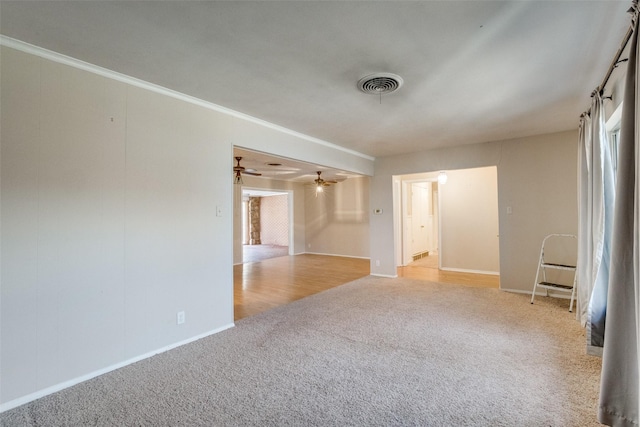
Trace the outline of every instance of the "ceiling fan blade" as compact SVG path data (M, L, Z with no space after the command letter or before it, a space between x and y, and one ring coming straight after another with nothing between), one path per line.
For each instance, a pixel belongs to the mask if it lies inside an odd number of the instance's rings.
M240 172L246 175L257 176L262 176L262 174L260 173L255 172L251 172L247 170L242 170L244 171Z

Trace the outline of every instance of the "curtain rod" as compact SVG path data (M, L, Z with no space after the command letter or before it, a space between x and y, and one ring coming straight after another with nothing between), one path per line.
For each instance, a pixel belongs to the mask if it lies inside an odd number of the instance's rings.
M620 62L620 58L630 39L633 32L633 21L623 39L623 41L608 69L608 70L601 84L598 88L602 94L606 85L614 70ZM632 0L632 7L626 12L631 13L635 13L638 4L638 0Z

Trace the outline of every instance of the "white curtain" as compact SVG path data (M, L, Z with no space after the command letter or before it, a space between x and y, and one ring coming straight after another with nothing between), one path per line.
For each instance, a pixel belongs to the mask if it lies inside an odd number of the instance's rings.
M590 113L583 115L580 128L579 153L579 227L578 245L578 315L580 320L587 328L587 350L589 354L601 355L604 343L605 323L606 316L614 201L614 178L607 132L605 125L603 102L600 90L596 90L593 95Z
M591 209L589 209L589 164L588 160L591 156L586 155L591 152L591 117L588 113L584 113L580 119L580 125L578 135L578 259L577 282L578 286L576 294L576 315L582 326L586 327L589 307L589 301L593 287L593 283L591 280L591 258L589 233L590 225Z
M589 192L590 188L588 171L590 166L588 160L592 156L587 156L587 152L591 151L591 116L586 112L581 118L579 128L578 161L578 191L579 211L578 249L577 290L576 315L582 326L586 326L588 315L588 305L593 287L593 283L591 279L591 268L592 260L591 253L590 224L591 213Z
M633 30L624 93L620 138L618 147L619 159L616 184L616 197L612 249L612 259L609 289L598 418L601 423L613 426L638 426L640 405L639 396L639 341L638 337L640 308L639 260L640 256L639 240L640 224L640 163L639 135L640 131L638 86L638 13L637 6L634 2Z

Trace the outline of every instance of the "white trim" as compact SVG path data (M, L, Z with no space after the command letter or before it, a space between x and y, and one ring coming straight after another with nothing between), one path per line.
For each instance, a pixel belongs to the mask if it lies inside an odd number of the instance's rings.
M623 107L623 103L620 103L616 109L611 115L608 120L606 120L605 126L608 133L612 132L620 127L621 120Z
M593 356L602 357L603 355L603 347L599 347L590 345L587 345L586 352L589 355Z
M446 271L454 272L469 273L477 274L494 275L498 275L499 277L500 273L499 272L491 271L476 270L470 269L447 268L446 268L442 267L441 270Z
M0 35L0 44L10 48L34 55L48 60L66 65L147 90L187 102L263 126L267 128L350 154L373 162L376 158L335 144L327 141L304 134L266 121L213 103L191 96L154 84L117 72L101 67L12 38Z
M398 275L393 275L379 274L371 273L370 276L386 278L390 278L395 279L393 278L398 278Z
M343 257L347 258L362 259L370 260L370 257L364 257L347 255L335 254L326 253L308 252L304 252L303 254L319 255L326 256Z
M99 376L126 366L176 348L217 333L235 326L234 322L213 330L161 348L124 361L92 372L52 386L7 402L0 405L0 413L4 412L43 397L73 386Z

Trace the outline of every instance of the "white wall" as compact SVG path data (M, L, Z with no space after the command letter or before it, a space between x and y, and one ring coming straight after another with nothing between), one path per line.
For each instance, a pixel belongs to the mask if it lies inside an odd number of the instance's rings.
M2 48L2 305L1 402L7 402L187 339L233 325L231 250L215 242L231 240L231 178L227 168L232 146L222 141L216 129L228 125L228 119L196 106L23 53ZM176 312L185 310L187 323L176 326ZM227 215L216 217L216 206L222 206Z
M289 216L288 195L275 195L271 196L265 196L261 197L260 210L260 218L261 240L262 244L267 244L285 246L289 246Z
M375 175L371 179L371 209L383 208L383 215L371 215L370 240L371 272L378 275L395 276L394 239L392 176L423 172L483 167L496 165L498 173L498 191L501 289L530 292L533 284L541 242L545 235L552 233L577 233L577 187L576 183L577 151L577 131L565 132L510 140L454 147L376 159ZM507 206L512 208L512 214L506 215ZM381 264L376 267L376 259Z
M306 186L305 207L307 252L315 253L368 258L369 254L369 177L358 177L349 179L325 188L325 191L316 197L315 186Z
M502 153L502 160L498 167L498 178L500 221L500 242L501 288L531 291L535 277L541 243L546 235L554 233L567 233L577 235L578 226L577 201L577 131L529 138L510 144L505 144ZM512 214L507 214L507 207L511 207Z
M267 190L288 191L293 199L293 212L294 254L313 253L368 258L369 250L369 177L350 178L344 181L326 188L322 195L315 196L315 187L303 184L271 179L243 176L244 187ZM234 201L234 264L242 263L241 194L240 186L236 186Z
M372 171L372 161L251 120L240 115L224 112L215 106L174 93L103 70L82 71L95 68L46 52L48 59L2 46L0 53L2 98L0 176L1 189L0 410L4 410L122 365L233 325L233 221L232 146L249 146L248 138L265 142L255 148L269 152L285 151L288 145L317 156L320 163L335 168L355 157L357 168ZM186 311L186 324L176 325L176 312ZM37 48L24 47L25 51L41 54ZM340 159L340 165L333 165L331 158ZM295 244L304 248L304 240ZM275 150L268 150L274 140Z
M440 186L440 226L441 236L440 261L442 269L497 274L499 270L499 236L497 174L496 167L477 168L447 171L448 179L446 184Z

